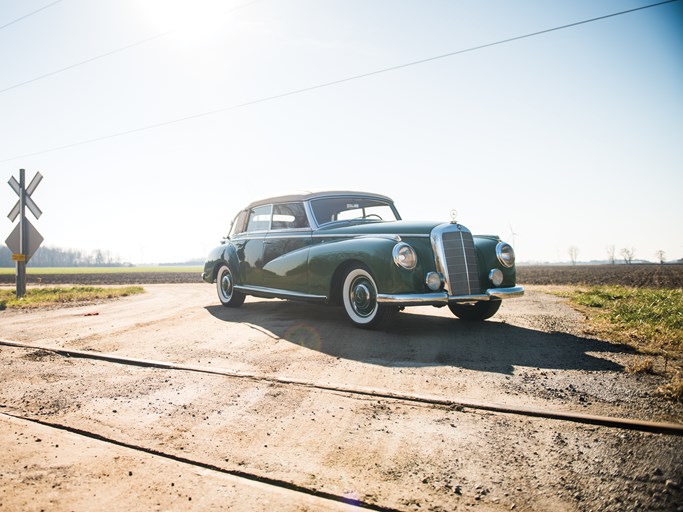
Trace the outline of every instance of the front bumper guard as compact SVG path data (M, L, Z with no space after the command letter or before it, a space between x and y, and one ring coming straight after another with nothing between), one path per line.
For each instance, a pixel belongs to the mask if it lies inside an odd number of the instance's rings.
M426 305L443 306L449 303L467 302L486 301L494 299L504 299L522 297L524 294L524 288L520 286L515 287L499 288L492 288L488 289L482 294L449 296L446 291L442 292L418 294L377 294L377 301L382 304L392 304L400 306L417 306Z

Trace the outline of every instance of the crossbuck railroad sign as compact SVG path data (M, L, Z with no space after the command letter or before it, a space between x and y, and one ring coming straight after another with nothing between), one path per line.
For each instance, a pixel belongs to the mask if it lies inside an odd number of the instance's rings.
M26 264L42 242L43 238L28 220L25 213L26 208L38 219L43 213L30 196L42 180L43 176L38 171L27 187L25 184L25 170L20 168L20 178L18 182L12 175L8 183L20 198L7 216L13 223L19 216L19 222L6 240L6 244L13 254L12 259L17 262L17 297L22 297L26 290Z

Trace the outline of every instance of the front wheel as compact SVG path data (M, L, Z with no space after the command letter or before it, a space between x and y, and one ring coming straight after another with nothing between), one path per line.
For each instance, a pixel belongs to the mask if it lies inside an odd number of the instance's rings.
M480 301L473 304L461 304L455 303L447 305L453 314L462 320L467 321L483 321L493 316L499 309L502 301L499 299L494 299L487 301Z
M226 264L222 264L218 270L216 280L216 286L219 299L223 306L230 307L237 307L241 306L245 299L245 295L243 293L234 290L234 281L233 276L229 268Z
M381 306L377 301L377 288L374 279L367 269L359 265L350 268L345 275L342 288L342 301L346 315L355 326L368 329L372 329L383 323L388 319L392 312L390 308Z

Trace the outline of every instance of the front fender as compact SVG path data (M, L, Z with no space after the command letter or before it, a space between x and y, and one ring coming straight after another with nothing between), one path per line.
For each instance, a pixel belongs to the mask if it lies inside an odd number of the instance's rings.
M484 289L491 285L488 278L488 274L492 268L499 268L503 272L504 280L500 286L505 287L511 287L516 285L516 267L506 267L499 262L496 253L496 247L500 240L496 237L478 236L474 235L474 243L477 251L480 283Z
M423 289L423 273L419 260L415 269L409 270L398 267L393 260L392 251L397 242L391 239L376 237L364 237L322 243L312 246L309 253L309 293L326 296L334 302L334 296L335 279L343 277L343 270L348 266L355 264L361 264L367 267L375 280L379 293L408 293Z

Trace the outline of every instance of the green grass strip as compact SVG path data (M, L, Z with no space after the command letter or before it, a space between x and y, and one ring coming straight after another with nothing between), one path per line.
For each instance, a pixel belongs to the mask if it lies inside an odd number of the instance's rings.
M574 303L600 310L602 316L617 326L628 329L634 329L660 338L664 337L679 344L683 341L683 290L677 289L628 288L622 286L603 286L592 288L586 291L575 291L570 297Z
M664 355L670 363L671 380L657 389L662 395L674 400L683 401L683 289L670 289L636 288L620 286L597 286L587 289L556 293L567 298L588 315L590 322L600 336L613 341L621 342L634 348L642 354L655 355ZM654 362L650 358L634 362L628 370L635 372L652 371Z
M8 308L25 309L51 305L84 302L96 300L109 299L144 293L144 288L140 286L114 287L109 288L85 286L77 287L47 287L29 288L24 297L18 300L14 289L0 289L0 311Z
M683 360L683 289L670 289L636 288L621 286L597 286L587 289L580 289L567 292L557 292L557 294L569 298L571 302L581 307L588 315L592 323L600 334L614 341L623 342L645 353L656 354L666 354L674 359Z
M174 273L181 272L200 273L204 270L202 266L142 266L138 267L27 267L27 274L32 275L40 274L44 275L65 274L69 275L78 274L104 274L127 273ZM13 275L17 272L14 267L0 268L0 274L5 275Z

